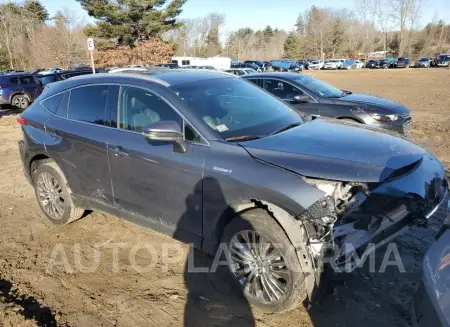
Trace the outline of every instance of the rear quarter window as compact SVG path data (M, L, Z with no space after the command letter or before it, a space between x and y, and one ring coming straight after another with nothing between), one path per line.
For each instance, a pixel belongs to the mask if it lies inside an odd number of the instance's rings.
M61 93L63 94L59 94L46 99L41 102L41 105L46 109L53 113L56 113L61 102L64 97L65 93Z
M15 84L19 84L19 78L17 77L13 77L11 78L10 79L10 83Z

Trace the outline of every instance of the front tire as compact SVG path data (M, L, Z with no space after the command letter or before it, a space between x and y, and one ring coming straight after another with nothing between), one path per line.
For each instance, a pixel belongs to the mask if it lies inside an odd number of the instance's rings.
M266 210L257 208L245 212L234 218L226 227L223 234L222 242L227 244L229 270L232 277L242 290L244 295L250 303L267 312L280 312L292 310L299 306L307 297L304 282L305 277L297 257L296 251L283 230Z
M71 196L71 191L64 175L62 171L54 161L48 161L39 166L36 172L33 176L33 182L35 190L35 194L39 205L41 209L52 223L59 225L68 224L82 217L85 210L76 206L73 202Z

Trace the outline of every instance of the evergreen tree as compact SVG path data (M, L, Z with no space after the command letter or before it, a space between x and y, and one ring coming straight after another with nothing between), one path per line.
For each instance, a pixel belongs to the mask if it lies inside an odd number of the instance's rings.
M28 12L42 23L49 19L49 14L46 8L37 0L27 0L24 4L24 10Z
M301 47L300 40L297 35L293 32L291 32L286 39L285 43L284 44L284 54L286 58L297 59L301 58Z
M219 40L219 28L217 27L213 27L209 32L206 38L206 56L214 56L219 55L222 51L222 47Z
M187 0L172 0L166 5L167 0L123 0L119 1L113 0L77 0L88 13L91 16L98 20L97 27L86 30L86 34L108 39L113 39L119 44L133 46L137 41L146 40L153 36L158 36L162 33L180 26L176 19L181 12L181 8Z

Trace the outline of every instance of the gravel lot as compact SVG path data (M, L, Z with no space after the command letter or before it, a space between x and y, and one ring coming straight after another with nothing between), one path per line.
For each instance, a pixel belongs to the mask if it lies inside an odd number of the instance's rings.
M232 287L217 274L184 274L188 247L163 235L99 212L94 213L68 226L56 227L50 224L39 210L32 188L24 178L17 146L21 133L14 114L3 110L0 120L0 326L255 326L313 326L317 327L358 326L409 326L407 307L420 279L422 258L440 224L439 215L431 220L427 228L414 228L395 240L406 271L401 274L396 266L388 266L385 273L370 273L368 265L351 273L332 276L312 305L284 314L266 314L248 305ZM311 72L310 73L343 89L379 95L405 104L413 111L413 139L431 150L450 168L450 69L398 69L400 70ZM167 243L178 245L185 251L179 263L166 266L159 250L154 269L148 272L138 272L132 268L129 258L131 248L136 244L150 244L157 250ZM69 267L75 266L78 257L86 267L94 262L94 252L99 251L101 260L96 271L68 271L61 265L50 265L55 249L66 253ZM118 251L118 269L112 269L114 253L108 244L123 243L129 246ZM137 264L144 266L149 263L148 251L138 251L134 257ZM376 251L376 267L379 272L385 248ZM210 260L197 253L195 262L206 263ZM173 259L179 255L173 251L168 256Z

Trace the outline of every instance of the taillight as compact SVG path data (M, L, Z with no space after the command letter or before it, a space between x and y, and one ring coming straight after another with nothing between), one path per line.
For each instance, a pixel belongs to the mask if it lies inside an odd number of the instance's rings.
M26 125L28 124L28 120L27 119L22 117L19 117L16 119L18 123L22 125Z
M8 85L0 85L0 89L3 89L8 88Z

